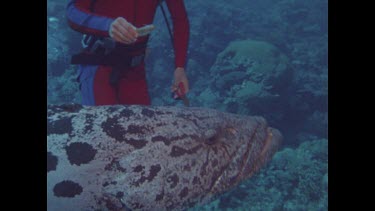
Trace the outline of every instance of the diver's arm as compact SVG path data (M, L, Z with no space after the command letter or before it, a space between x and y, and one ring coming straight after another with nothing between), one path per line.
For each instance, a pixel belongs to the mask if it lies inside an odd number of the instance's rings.
M173 26L173 38L175 54L175 62L176 68L184 68L185 66L187 54L188 45L189 37L189 23L185 7L184 2L183 0L166 0L167 5L172 18Z
M187 57L187 53L189 37L189 23L186 11L183 0L166 0L169 12L170 12L173 24L173 38L175 57L175 64L176 68L174 72L174 82L171 88L171 91L174 92L179 88L179 84L183 82L185 94L189 91L189 84L188 79L185 72L185 66Z
M135 42L137 37L138 36L134 26L125 19L121 17L114 19L98 15L91 12L89 8L90 8L91 0L71 0L67 7L67 14L68 22L71 28L79 32L87 34L91 34L99 36L107 37L109 36L118 42L129 44Z
M82 33L95 35L100 36L109 37L109 31L111 24L114 20L114 19L98 15L91 12L90 9L91 0L71 0L67 7L66 14L68 21L70 27L75 30Z

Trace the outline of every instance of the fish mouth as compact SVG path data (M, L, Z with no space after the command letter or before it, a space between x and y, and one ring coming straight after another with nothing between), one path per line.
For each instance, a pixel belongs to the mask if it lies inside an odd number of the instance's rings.
M266 152L271 151L276 151L275 148L277 149L279 144L278 145L279 139L276 137L275 139L274 134L274 129L270 128L268 128L268 136L266 140L262 150L260 154L261 157L265 157L268 153Z
M280 145L282 140L282 136L280 132L276 129L272 128L268 127L270 128L267 128L267 133L266 138L263 143L263 145L259 153L257 153L256 159L250 159L251 154L250 151L252 147L249 145L247 150L245 153L244 160L246 160L238 176L241 176L250 177L269 161L270 161L272 157L276 152L278 149Z
M250 177L259 170L263 165L269 161L278 149L280 145L282 140L282 136L280 132L276 129L268 127L267 130L265 139L260 140L262 145L260 150L255 150L257 151L256 155L252 158L254 154L254 144L250 141L247 144L245 152L244 152L241 160L239 163L235 163L233 154L238 153L238 149L232 154L230 162L225 166L228 167L233 162L239 169L238 173L233 176L228 178L229 180L227 181L225 186L229 184L235 184L242 180ZM227 176L224 169L219 176L218 176L213 184L210 188L209 192L213 193L215 189L220 189L220 184L223 176ZM250 140L253 138L257 132L257 129L254 131Z
M272 157L276 152L278 150L282 140L282 136L279 130L269 127L267 130L267 137L260 153L259 153L257 161L255 162L254 169L255 171L259 170L259 168L269 161L270 161Z

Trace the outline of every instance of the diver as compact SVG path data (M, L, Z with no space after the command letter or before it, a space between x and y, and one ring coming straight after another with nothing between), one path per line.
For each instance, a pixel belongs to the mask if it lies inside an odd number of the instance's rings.
M149 34L153 27L151 27L158 5L162 8L161 0L71 0L68 4L66 13L69 25L73 29L84 34L82 41L84 48L82 52L72 57L71 64L79 64L78 79L82 96L82 105L103 105L126 104L151 105L147 86L144 60ZM167 6L170 13L173 25L173 35L172 39L175 55L174 82L171 89L174 93L181 88L185 95L189 90L188 79L185 72L185 67L189 36L189 23L183 0L165 0Z

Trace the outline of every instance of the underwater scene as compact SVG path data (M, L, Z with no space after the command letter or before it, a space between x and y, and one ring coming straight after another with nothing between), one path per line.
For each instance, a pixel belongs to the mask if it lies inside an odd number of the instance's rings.
M185 0L185 4L190 26L190 33L186 68L190 89L188 95L191 111L183 103L172 98L170 89L173 81L173 72L175 67L174 52L162 11L158 7L153 23L155 27L150 36L147 47L146 64L147 85L152 104L149 110L141 109L141 113L153 118L155 113L164 117L177 113L187 116L194 116L194 121L201 121L201 125L219 124L220 118L215 119L217 112L224 113L222 121L227 120L233 123L225 137L242 132L242 125L234 123L237 116L260 116L267 121L263 124L278 129L282 135L282 141L270 159L250 176L231 186L229 183L219 195L215 195L201 203L186 202L189 211L208 210L247 210L251 211L278 210L328 210L328 0L308 0L207 0L203 1ZM52 105L81 104L82 98L78 81L78 66L70 64L71 56L82 50L82 35L68 26L66 11L69 0L47 0L47 102L50 112L61 111ZM113 113L113 118L118 114L125 114L131 119L131 113L138 113L138 107L131 107L125 111L120 107L115 107L111 110L94 111L89 109L83 111L92 117L91 122L110 123L95 116L97 114ZM60 131L67 128L65 120L46 129ZM84 152L96 153L82 145L78 154ZM188 189L181 188L179 198L188 195ZM160 172L160 166L150 166L150 172ZM66 182L65 187L77 189L76 185ZM164 5L171 26L172 21L166 5ZM125 205L120 209L110 209L106 201L108 210L128 210ZM54 170L52 166L48 160L47 172ZM132 157L125 160L135 162L140 157ZM47 151L47 159L55 157ZM188 154L193 151L180 151L175 152ZM123 160L111 166L123 165ZM204 113L197 108L210 109ZM70 111L83 108L69 107ZM170 124L166 118L161 124ZM139 124L134 130L143 130ZM144 177L144 181L150 181L150 177ZM254 118L255 123L264 121ZM168 145L167 140L158 140ZM173 106L170 110L163 106ZM247 155L253 151L243 151ZM228 145L229 155L231 150Z

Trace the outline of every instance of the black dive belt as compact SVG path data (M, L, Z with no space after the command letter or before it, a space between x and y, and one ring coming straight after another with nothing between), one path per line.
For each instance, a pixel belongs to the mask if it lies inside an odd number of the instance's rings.
M145 44L140 44L132 46L126 46L122 45L117 46L109 52L106 52L106 49L102 48L98 48L93 52L87 51L77 54L73 55L71 59L71 64L76 64L99 65L113 66L122 67L134 67L140 65L144 61L145 53L140 53L133 56L134 52L144 52Z

